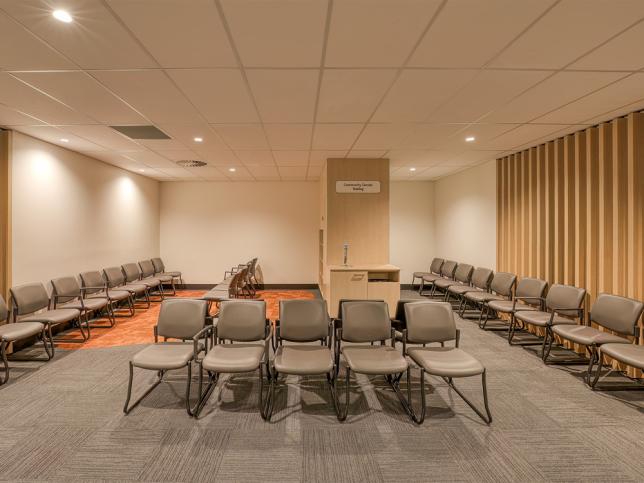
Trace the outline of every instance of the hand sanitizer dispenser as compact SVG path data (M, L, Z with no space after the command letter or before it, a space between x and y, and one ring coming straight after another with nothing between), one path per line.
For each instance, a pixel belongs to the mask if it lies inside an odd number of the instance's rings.
M348 266L348 254L349 246L348 242L345 242L343 245L343 264L344 266Z

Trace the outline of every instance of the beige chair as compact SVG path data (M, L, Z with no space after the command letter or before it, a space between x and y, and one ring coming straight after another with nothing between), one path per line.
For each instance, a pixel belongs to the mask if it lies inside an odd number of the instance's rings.
M130 282L128 283L121 267L115 266L104 268L103 272L109 290L125 291L129 291L133 305L139 297L143 297L148 308L151 306L148 287L146 284Z
M114 319L111 307L110 300L106 297L92 297L86 298L78 281L74 276L66 276L57 278L51 280L53 291L53 305L54 309L59 308L78 309L81 313L81 317L85 318L85 322L87 329L87 338L91 336L90 313L98 314L104 310L108 318L111 327L114 326Z
M644 389L644 385L640 383L632 385L623 385L607 387L598 385L602 365L601 363L603 356L607 356L619 362L644 371L644 346L635 344L609 343L600 346L598 350L597 363L598 361L596 373L591 382L591 388L594 390L621 390Z
M187 299L172 299L162 302L157 324L154 328L154 344L147 347L134 355L129 364L129 377L126 401L123 410L126 415L135 407L161 383L165 374L169 371L187 368L187 378L185 398L185 404L186 410L189 415L193 414L190 402L190 394L192 374L192 363L202 351L208 352L208 338L213 326L206 326L206 302L201 300ZM157 372L158 378L131 406L129 405L132 393L132 389L135 367L141 369ZM163 337L164 341L159 343L159 337ZM175 339L170 342L166 339Z
M495 320L501 320L498 314L506 314L510 316L508 331L508 343L512 343L517 327L515 316L515 312L530 310L541 310L543 299L549 284L542 279L527 277L522 279L517 283L513 296L511 292L507 295L509 300L501 299L491 300L487 302L486 313L486 319L481 328L485 328L490 311L495 313ZM506 274L513 277L516 282L516 276L512 274Z
M151 296L156 293L159 298L154 301L162 301L164 297L162 282L158 277L149 277L144 280L138 264L136 263L126 263L121 266L127 284L144 285L147 287L147 292L146 290L148 305L152 300Z
M463 295L463 304L460 309L460 315L463 316L468 306L473 308L478 317L478 323L480 328L484 328L487 321L483 319L484 314L488 316L487 305L490 301L498 300L503 301L511 298L516 279L515 275L502 272L498 272L494 276L491 282L489 291L474 291L468 292Z
M12 308L12 318L13 322L17 322L21 316L20 322L39 322L45 324L51 341L51 354L54 355L55 350L51 333L52 328L64 324L71 322L75 324L79 329L85 340L86 337L83 328L79 310L70 308L68 309L51 309L51 301L43 283L29 283L10 288L10 304Z
M456 285L465 286L469 287L474 267L468 264L461 263L456 266L453 279L445 278L441 278L434 280L432 296L434 296L437 289L443 292L445 301L447 298L448 290L451 286Z
M250 300L231 300L221 302L217 323L214 329L215 344L205 357L199 362L199 391L200 397L194 415L198 417L213 391L221 373L235 374L258 371L260 384L259 393L259 408L262 418L266 419L271 410L270 388L264 389L264 368L266 368L270 379L269 359L270 343L272 333L270 321L266 317L266 301ZM209 379L207 388L202 392L204 368L207 373Z
M552 333L561 338L585 346L590 353L588 369L586 375L586 382L593 387L597 382L601 369L601 362L599 358L599 349L605 344L632 344L627 336L638 336L637 324L644 308L644 304L637 300L609 294L600 294L591 308L588 319L588 325L557 325L552 328ZM549 337L548 345L543 360L547 363L554 339ZM590 378L593 366L597 363L599 364L593 385ZM594 324L608 330L600 330L592 326Z
M101 272L97 270L79 273L81 284L81 289L84 297L89 299L94 298L107 298L110 303L110 310L114 320L117 311L120 303L125 303L129 312L130 316L134 315L134 308L133 299L130 292L126 290L120 290L110 289Z
M464 294L471 292L489 293L490 285L494 273L492 270L485 268L479 267L474 269L471 275L471 284L459 283L451 285L447 288L445 296L445 301L449 302L451 297L455 297L458 307L459 312L464 304Z
M450 280L453 280L457 264L455 261L446 260L441 264L440 271L440 275L441 276L437 277L433 274L427 276L423 276L420 289L419 290L419 295L424 295L427 286L430 291L430 296L433 296L435 290L434 284L436 280L443 278Z
M335 394L332 382L335 373L332 349L332 324L328 314L326 302L322 299L304 300L280 300L280 318L276 323L276 328L274 336L276 350L272 366L272 378L274 382L271 386L270 401L274 400L274 388L279 374L305 376L326 374L333 402L335 405ZM274 404L270 404L266 419L270 420ZM311 342L320 342L322 345L312 345ZM292 344L283 345L284 340Z
M421 283L419 287L419 294L422 289L424 276L428 280L426 281L430 281L440 277L441 276L440 271L442 265L444 261L442 258L435 258L431 261L429 272L414 272L412 279L412 290L416 279L420 279Z
M2 359L4 367L4 377L0 379L0 385L7 383L9 379L10 370L7 352L9 345L17 341L37 337L41 339L47 355L47 361L53 357L53 341L51 337L51 332L46 330L46 325L41 322L20 322L6 323L9 316L9 312L4 299L0 294L0 322L4 325L0 325L0 355Z
M165 292L163 289L163 285L170 285L172 289L172 295L175 296L176 294L176 289L174 281L174 277L170 275L159 274L155 274L154 264L150 260L143 260L138 262L139 267L142 281L151 281L158 280L161 286L161 291L165 296Z
M516 311L514 314L515 324L517 321L525 325L531 325L535 327L539 327L545 330L545 335L543 339L541 357L544 358L546 354L546 345L548 341L553 335L552 330L555 325L576 325L578 320L584 320L584 309L583 307L586 293L585 289L572 286L559 284L552 284L545 299L541 299L543 306L543 310L526 310ZM522 343L520 345L536 345L540 343Z
M182 273L179 271L166 271L165 266L161 258L156 257L151 259L151 261L153 264L155 272L154 274L155 276L162 275L167 275L173 277L173 279L178 280L181 285L183 285Z
M411 365L407 370L407 409L415 423L422 424L426 415L425 373L442 378L488 425L492 422L488 401L486 382L486 369L476 358L459 348L460 332L456 327L454 320L452 306L448 303L440 302L421 301L405 304L406 320L406 327L403 331L403 352L420 368L421 414L417 415L412 406L411 389ZM485 414L480 410L454 385L453 378L481 376ZM430 344L439 342L441 346L418 346L408 347L409 344ZM455 341L454 347L445 346L445 342Z
M395 334L391 324L386 303L374 301L349 301L342 304L342 327L336 330L336 366L340 367L340 354L344 360L345 374L345 402L343 407L336 403L338 421L345 421L348 413L350 397L350 375L352 371L359 374L372 375L383 375L404 405L405 401L398 384L399 378L407 369L407 362L403 355L395 347ZM359 344L380 342L391 339L391 346L381 345L355 345ZM344 341L353 344L341 346ZM334 384L337 388L337 373Z

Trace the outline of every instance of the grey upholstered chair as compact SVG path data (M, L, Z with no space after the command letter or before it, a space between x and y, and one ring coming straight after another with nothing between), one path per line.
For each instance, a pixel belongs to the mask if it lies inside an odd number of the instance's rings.
M55 351L51 332L52 328L72 321L79 328L85 340L86 337L82 328L81 313L79 310L71 308L67 309L51 309L51 301L43 283L29 283L10 288L10 304L12 308L12 318L13 322L19 321L18 317L21 317L20 322L40 322L46 325L50 337L52 357Z
M39 337L42 341L49 361L53 356L53 341L51 337L51 331L47 332L45 324L38 322L19 322L7 323L9 316L8 308L3 297L0 294L0 323L4 324L0 326L0 355L2 359L4 367L4 377L0 379L0 385L5 384L9 379L10 368L8 361L7 350L9 345L17 341L27 339L33 337Z
M174 282L175 278L168 274L155 274L155 269L153 264L151 260L143 260L138 262L140 270L142 280L149 280L151 281L156 279L160 282L162 290L164 284L170 285L172 289L172 296L176 295L176 288Z
M416 279L420 279L421 283L419 287L419 294L422 289L423 285L423 280L425 277L427 281L431 281L441 276L440 271L442 265L444 261L442 258L434 258L430 265L429 272L414 272L412 279L412 290Z
M273 391L279 374L305 376L326 374L334 406L335 402L334 388L332 383L335 372L332 350L332 325L328 313L326 301L322 299L302 300L280 300L280 318L277 322L274 336L276 349L272 366L272 379L270 401L274 400ZM270 404L266 419L270 420L274 404ZM313 345L308 343L321 341L321 345ZM284 346L283 341L293 342Z
M266 317L266 301L252 300L233 300L221 302L217 323L214 329L215 344L205 357L199 363L199 402L195 411L195 418L199 415L213 391L221 373L235 374L258 371L260 384L259 393L259 407L262 418L266 419L271 409L270 388L264 389L264 367L269 371L269 359L270 343L272 331L270 322ZM203 369L208 373L209 380L206 389L202 391Z
M598 296L590 311L588 319L588 325L557 325L552 328L552 333L563 339L585 346L590 352L589 363L586 380L589 385L594 386L597 382L601 369L601 361L599 357L599 348L605 344L630 344L629 336L636 336L636 327L644 308L644 304L640 301L615 295L602 293ZM553 342L553 338L549 338L548 344L543 361L547 362ZM590 378L593 367L598 362L598 369L593 385ZM592 327L593 323L618 334L616 334Z
M401 400L405 401L398 386L399 376L407 370L407 362L403 355L395 347L395 334L391 324L386 303L375 301L355 301L342 303L342 327L336 330L336 366L339 367L341 354L344 360L345 372L345 402L342 408L337 404L337 417L341 422L346 419L348 411L350 395L350 375L352 371L356 373L370 375L383 375ZM348 345L342 346L342 342L359 343L372 343L384 341L391 339L391 346L381 345Z
M119 290L108 288L107 282L99 270L80 272L79 277L81 281L83 296L88 299L95 298L107 298L110 303L110 310L114 319L119 304L124 302L127 306L130 316L134 315L134 309L133 298L130 292L126 290Z
M85 321L87 329L87 339L91 334L91 327L89 317L91 313L99 314L104 309L109 320L110 326L114 326L114 319L111 307L111 303L107 297L95 297L85 298L83 291L76 277L72 276L66 276L57 278L51 280L53 291L53 308L70 308L79 310Z
M623 386L602 387L597 384L600 376L603 356L607 356L619 362L644 371L644 345L615 343L607 343L600 346L598 350L597 363L598 361L596 373L590 384L593 390L613 390L636 389L642 389L642 384Z
M464 295L469 292L477 292L488 293L490 288L490 283L494 274L492 270L485 268L479 267L474 269L471 275L471 284L459 283L451 285L447 288L445 296L445 301L449 301L451 297L455 297L460 311L464 302Z
M485 309L485 320L480 324L481 328L485 329L489 316L489 312L494 312L496 320L500 320L499 314L506 314L510 316L508 331L508 340L511 344L516 331L517 325L515 318L515 313L521 311L534 310L538 310L542 308L543 297L548 287L548 283L540 279L528 277L522 279L516 282L516 275L507 273L499 282L498 290L493 290L498 294L508 294L501 299L496 299L487 301ZM516 283L516 285L513 296L511 288ZM506 293L503 288L504 286L510 288Z
M545 329L545 335L543 339L541 356L544 358L546 354L546 345L550 337L553 337L552 328L557 325L576 325L578 320L584 320L584 305L586 290L582 288L567 285L557 284L552 284L545 299L542 298L543 306L543 310L523 310L514 312L514 322L520 321L525 326L526 324Z
M189 415L193 414L190 402L190 393L192 374L192 363L202 351L208 352L208 338L213 326L206 326L206 302L201 300L187 299L170 299L162 302L157 324L154 328L154 335L155 343L135 354L129 364L129 379L126 400L123 413L127 414L135 407L161 383L166 372L187 368L187 377L185 399L185 407ZM157 380L130 406L134 373L134 367L157 372L158 376ZM163 337L164 341L159 343L159 337ZM166 339L175 339L170 342Z
M423 276L421 287L419 291L419 294L423 295L426 289L424 288L427 286L431 289L430 296L433 296L435 292L435 282L440 279L453 280L457 264L455 261L446 260L442 264L440 268L440 277L436 277L433 275L427 276Z
M148 279L142 279L142 275L138 263L126 263L121 266L127 284L144 285L147 287L147 300L149 305L152 293L156 293L159 297L158 301L162 301L164 297L162 283L160 279L156 277L146 278Z
M459 285L470 286L471 277L474 267L469 264L459 263L456 268L453 279L445 278L441 278L434 280L432 295L435 295L436 290L441 290L443 293L446 300L447 297L447 292L450 286L455 285Z
M166 275L171 276L175 279L179 281L179 283L183 285L182 273L179 271L166 271L165 266L161 258L156 257L151 259L151 261L153 264L155 272L154 275Z
M480 328L485 328L489 311L487 307L489 302L496 300L505 301L511 299L513 290L516 280L516 275L504 272L497 272L493 277L490 283L490 291L472 291L468 292L463 295L463 303L460 308L460 314L462 317L468 306L473 307L478 313L478 323ZM486 317L484 321L483 317L484 313Z
M120 291L129 291L133 305L137 298L143 296L148 308L150 307L150 299L147 285L140 283L127 282L125 275L121 267L114 266L112 267L108 267L103 270L104 275L109 289L114 289Z
M425 373L440 377L489 425L493 420L489 409L486 382L486 369L476 358L459 348L460 333L455 324L451 304L443 302L421 301L405 305L407 326L403 333L403 351L420 369L421 410L418 416L414 410L411 401L411 365L407 370L407 386L408 390L407 409L415 423L422 424L426 413L425 380ZM474 376L481 376L485 415L468 399L462 393L454 384L453 379ZM440 346L421 347L417 346L408 347L409 343L420 344L440 343ZM445 342L455 341L455 347L445 346Z

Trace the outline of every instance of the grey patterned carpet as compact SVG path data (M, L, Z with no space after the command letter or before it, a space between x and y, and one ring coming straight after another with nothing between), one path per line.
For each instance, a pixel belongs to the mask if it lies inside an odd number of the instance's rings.
M278 389L273 422L265 424L256 410L258 384L255 375L227 378L223 391L214 393L198 421L188 417L183 409L184 375L176 373L127 417L122 412L127 380L127 362L142 346L60 352L52 363L14 363L13 381L0 390L0 479L16 481L53 480L227 481L586 481L644 481L644 392L592 393L578 375L585 367L547 367L528 349L509 347L501 333L481 332L473 322L459 320L463 347L486 364L494 423L488 428L443 382L432 378L428 393L429 415L421 428L411 423L381 377L357 377L347 423L336 421L325 380L289 377ZM461 387L480 403L478 379L461 383ZM153 374L137 373L134 390L141 391Z

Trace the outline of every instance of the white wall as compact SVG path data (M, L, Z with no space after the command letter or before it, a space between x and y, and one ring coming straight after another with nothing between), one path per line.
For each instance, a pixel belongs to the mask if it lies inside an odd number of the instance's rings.
M421 181L417 182L392 182L390 186L390 263L401 268L401 284L410 284L413 271L427 271L432 258L437 255L435 250L434 235L434 183L430 181Z
M216 283L222 279L224 271L257 255L267 284L317 284L319 212L319 182L162 182L161 187L161 254L168 270L182 270L186 283Z
M434 211L435 255L460 262L496 269L496 161L491 161L438 180L434 187Z
M159 183L66 149L14 132L12 151L12 285L40 281L47 283L51 278L67 275L76 275L80 272L157 256L159 252Z

